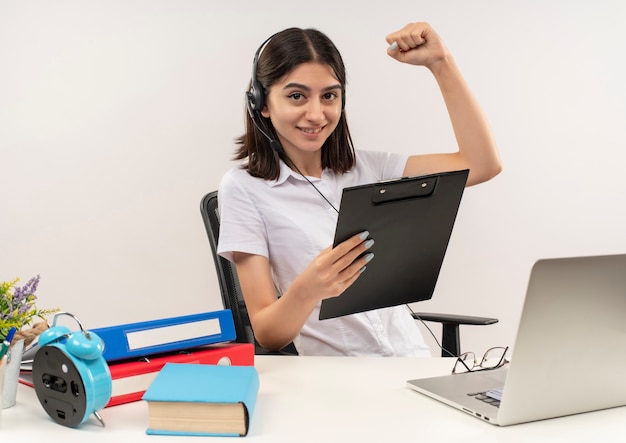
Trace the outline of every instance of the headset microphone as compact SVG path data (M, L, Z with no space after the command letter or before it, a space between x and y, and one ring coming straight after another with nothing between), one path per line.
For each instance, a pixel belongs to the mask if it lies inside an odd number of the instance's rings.
M273 150L279 153L283 153L284 151L282 147L282 146L278 140L274 140L270 139L270 145Z
M338 209L331 203L328 199L311 181L306 175L302 173L298 167L285 152L282 146L279 141L270 137L268 133L263 130L257 122L257 119L253 117L252 121L255 126L269 141L271 148L276 152L283 155L286 161L287 159L295 169L322 197L330 206L335 212L339 213Z
M252 121L256 128L269 140L270 146L273 150L280 154L284 154L284 150L283 150L282 146L278 140L272 138L267 132L262 129L258 123L256 118L252 115Z

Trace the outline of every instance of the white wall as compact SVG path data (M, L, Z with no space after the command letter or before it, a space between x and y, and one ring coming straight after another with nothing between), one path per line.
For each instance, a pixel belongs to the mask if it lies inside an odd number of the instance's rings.
M626 49L626 4L622 1L426 1L406 0L370 3L321 0L313 5L288 1L254 2L182 0L36 1L3 0L0 9L0 280L41 274L40 307L60 307L79 316L87 328L221 308L212 259L199 212L200 197L217 186L222 173L229 167L234 138L242 132L243 100L255 49L268 35L289 26L317 27L328 34L342 51L349 73L347 112L357 147L412 152L447 151L455 142L435 83L425 70L399 64L387 57L384 36L411 21L430 21L449 46L489 116L501 150L505 171L490 183L467 189L434 300L415 305L415 309L495 316L501 320L497 326L463 329L464 349L479 349L513 342L530 267L536 259L544 257L626 252L623 164L626 141L626 69L622 59Z

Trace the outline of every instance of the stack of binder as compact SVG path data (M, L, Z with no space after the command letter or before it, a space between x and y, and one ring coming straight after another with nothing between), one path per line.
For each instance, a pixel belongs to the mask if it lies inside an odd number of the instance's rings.
M254 366L254 345L249 343L234 343L236 336L232 312L228 309L189 315L100 328L90 330L101 338L105 345L103 355L109 367L112 380L112 396L106 407L140 400L156 376L166 363L187 363L244 366ZM23 364L19 382L33 386L32 375Z

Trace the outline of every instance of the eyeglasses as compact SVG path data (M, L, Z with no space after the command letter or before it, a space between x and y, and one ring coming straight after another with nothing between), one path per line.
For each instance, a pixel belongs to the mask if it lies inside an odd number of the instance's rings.
M462 354L458 357L452 370L452 374L455 374L467 372L473 372L485 370L491 370L499 368L509 363L509 361L506 357L506 353L508 350L508 346L506 347L492 347L486 351L479 362L477 361L475 353L471 352L467 352Z

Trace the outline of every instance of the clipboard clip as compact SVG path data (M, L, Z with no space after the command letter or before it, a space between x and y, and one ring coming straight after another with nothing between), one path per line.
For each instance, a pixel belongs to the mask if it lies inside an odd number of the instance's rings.
M439 177L413 178L400 181L396 181L392 183L379 183L374 185L371 200L374 205L402 200L428 197L433 194Z

